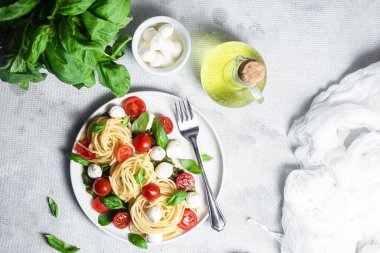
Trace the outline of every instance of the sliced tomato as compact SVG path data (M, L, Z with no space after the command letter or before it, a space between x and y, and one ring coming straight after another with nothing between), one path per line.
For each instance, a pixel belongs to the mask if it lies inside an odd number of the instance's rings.
M160 121L164 129L166 134L170 134L173 130L173 124L172 120L168 117L164 116L160 117L159 116L159 121Z
M184 212L181 222L178 225L181 229L187 231L191 229L195 226L196 226L198 222L196 213L190 209L186 209Z
M80 140L80 144L77 143L75 147L75 151L82 157L88 160L92 160L96 157L95 154L91 152L83 147L84 145L87 149L89 147L90 143L91 142L85 139L81 141ZM80 145L81 144L83 145Z
M131 219L130 215L126 212L119 212L115 214L113 218L113 222L116 228L120 229L124 229L124 228L128 227L131 221Z
M110 211L110 209L104 205L101 201L101 197L99 196L94 199L93 198L92 205L93 209L97 212L100 213L104 213Z
M128 145L121 145L116 151L115 157L117 161L118 162L122 162L133 156L133 148Z
M142 188L142 194L147 200L152 201L156 199L160 196L160 190L159 186L153 183L150 183L146 185Z
M130 116L133 119L137 118L139 115L146 111L146 107L145 102L141 99L135 96L125 99L127 100L124 103L124 108L126 115Z
M145 152L149 150L151 148L152 144L152 140L149 134L148 133L144 133L136 136L133 141L133 144L136 150L140 152Z
M101 196L105 196L109 194L111 190L111 187L109 179L104 177L100 177L95 180L93 184L93 189L96 194Z
M180 190L188 191L192 189L193 188L195 184L195 180L193 176L189 173L184 172L177 177L176 182L177 189Z

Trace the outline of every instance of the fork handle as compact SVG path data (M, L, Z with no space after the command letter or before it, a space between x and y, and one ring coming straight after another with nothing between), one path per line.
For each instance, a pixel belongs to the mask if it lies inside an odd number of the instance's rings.
M205 188L208 204L210 217L211 227L215 230L219 232L223 230L224 227L226 222L225 218L222 213L213 194L206 175L202 162L197 143L196 138L194 135L193 137L189 138L193 146L197 160L199 165L202 169L202 177Z

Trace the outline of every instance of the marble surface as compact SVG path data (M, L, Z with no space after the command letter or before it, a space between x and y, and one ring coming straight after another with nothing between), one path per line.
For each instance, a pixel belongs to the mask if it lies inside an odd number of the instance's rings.
M188 28L193 41L193 53L189 63L178 73L165 77L157 77L143 71L133 59L130 49L121 62L127 66L133 79L131 91L146 90L160 90L187 97L216 125L216 131L221 137L226 154L225 181L219 203L228 221L225 231L220 233L214 232L206 223L195 233L182 240L167 245L152 247L146 252L185 253L195 252L252 253L271 253L280 251L280 246L253 222L255 218L273 230L281 232L282 191L286 177L291 170L298 168L287 139L287 132L293 119L304 113L317 92L340 80L344 75L380 59L380 2L371 0L344 0L332 1L326 0L216 1L202 1L163 0L159 1L133 1L132 14L135 19L125 30L131 34L140 22L152 16L167 15L176 18ZM2 121L0 125L0 191L2 196L0 222L2 252L55 252L46 244L43 233L51 233L81 248L81 252L142 252L130 245L111 238L95 227L81 210L74 197L69 178L69 163L64 154L70 150L78 130L89 115L102 104L113 98L109 91L99 85L89 90L83 89L78 91L49 75L45 82L31 86L27 93L12 85L1 82L0 103L0 114ZM263 105L252 105L239 109L230 109L219 106L206 96L197 77L199 73L197 58L202 47L203 35L227 40L236 39L249 43L260 51L266 61L269 76ZM49 212L45 196L52 196L58 203L60 210L59 219L54 219Z

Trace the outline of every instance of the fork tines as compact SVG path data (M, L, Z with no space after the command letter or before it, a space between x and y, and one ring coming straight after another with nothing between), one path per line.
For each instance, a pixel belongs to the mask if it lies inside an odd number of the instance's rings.
M185 99L179 99L179 100L175 102L175 110L176 114L175 114L177 122L185 122L191 120L193 120L193 114L192 109L189 102L187 98Z

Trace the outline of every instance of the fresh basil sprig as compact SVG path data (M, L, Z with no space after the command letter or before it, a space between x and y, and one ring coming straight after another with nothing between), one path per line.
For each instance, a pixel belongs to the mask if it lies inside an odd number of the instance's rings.
M141 236L140 235L131 233L132 234L129 234L128 238L129 242L130 242L137 247L144 249L147 249L148 247L148 246L144 238Z
M213 157L207 154L201 154L201 159L203 162L207 162L213 160Z
M147 126L149 122L149 116L148 112L144 112L133 122L132 127L132 132L137 134L142 133L143 133L147 130Z
M202 169L194 160L190 159L184 159L180 161L182 162L181 163L184 168L191 173L196 174L200 174L202 173Z
M77 247L69 244L50 234L46 234L45 236L50 246L60 252L65 253L72 253L76 252L80 250L81 249Z
M124 208L124 205L122 200L116 196L114 195L109 195L107 196L101 197L101 202L107 207L112 210L116 210Z
M92 123L91 132L93 132L98 133L103 131L105 127L105 124L98 124L94 123L93 125Z
M146 170L144 168L140 168L135 176L135 179L138 184L141 185L145 182Z
M48 202L50 210L53 216L57 218L58 214L58 207L55 201L50 197L48 197Z
M180 203L186 199L188 195L189 194L185 191L181 190L176 190L170 197L167 202L165 206L174 206Z
M126 128L128 124L130 121L130 117L128 116L123 119L122 128Z
M89 166L90 164L90 162L79 155L71 152L67 156L70 160L74 160L73 161L78 163L84 166Z
M168 138L162 125L160 121L156 118L154 118L152 125L152 130L154 138L158 146L159 146L165 149L168 144Z
M102 226L106 226L110 224L112 222L114 214L113 212L108 212L100 214L99 213L98 219L98 223Z

